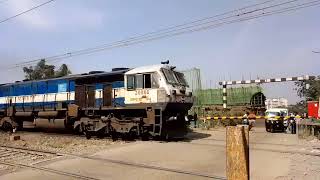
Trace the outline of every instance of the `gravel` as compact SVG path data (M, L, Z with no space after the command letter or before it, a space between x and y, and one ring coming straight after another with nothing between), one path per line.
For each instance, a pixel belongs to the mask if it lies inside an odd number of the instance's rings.
M62 153L70 153L80 155L86 155L95 153L99 151L107 148L111 145L118 144L123 144L127 142L123 141L113 141L110 139L105 138L103 139L97 139L93 138L89 140L82 136L73 135L69 134L58 134L38 132L16 132L15 135L19 135L22 139L15 141L10 141L9 138L10 134L4 132L0 132L0 144L3 145L18 147L28 148L37 150L50 151Z

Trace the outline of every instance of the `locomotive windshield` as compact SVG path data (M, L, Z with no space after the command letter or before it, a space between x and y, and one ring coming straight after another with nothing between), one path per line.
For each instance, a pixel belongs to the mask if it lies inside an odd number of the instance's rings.
M168 83L173 84L178 84L184 86L188 86L186 81L184 77L184 74L176 71L174 71L167 69L162 69L164 75Z
M186 81L183 73L177 72L176 71L174 72L177 79L179 83L180 84L184 86L188 86L187 82Z
M174 72L168 69L162 69L163 72L166 79L168 83L173 84L178 84L178 82L175 76Z

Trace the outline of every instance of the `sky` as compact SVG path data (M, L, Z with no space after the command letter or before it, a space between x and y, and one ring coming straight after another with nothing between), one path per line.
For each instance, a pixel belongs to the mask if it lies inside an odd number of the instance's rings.
M54 64L58 66L62 63L69 65L73 73L82 73L94 70L102 70L107 71L115 67L135 67L152 64L157 64L164 60L169 59L171 64L182 70L196 67L201 69L202 83L205 89L219 87L218 82L222 80L239 80L243 79L288 77L304 75L320 75L320 54L311 53L314 51L320 51L320 6L296 11L223 26L219 28L207 30L116 49L65 59ZM263 1L253 0L239 0L235 1L227 0L220 1L206 0L163 0L159 1L143 0L57 0L42 7L4 23L0 23L0 84L25 79L21 68L11 69L6 68L12 64L71 51L95 46L120 40L137 35L218 14ZM6 18L46 1L47 0L0 0L0 21ZM288 99L291 104L299 100L295 93L293 83L288 83L263 85L264 91L268 98L284 97Z

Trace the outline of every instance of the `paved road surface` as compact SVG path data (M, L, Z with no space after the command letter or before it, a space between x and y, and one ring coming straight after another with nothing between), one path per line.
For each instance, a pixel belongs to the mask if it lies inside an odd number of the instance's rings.
M225 169L226 164L225 149L225 130L221 128L216 130L206 131L198 130L188 135L188 140L184 142L171 142L167 143L150 141L146 142L138 141L122 145L118 145L103 151L98 152L91 156L96 159L68 158L40 165L41 166L70 173L80 174L84 176L99 179L179 179L183 180L194 179L211 179L214 177L222 179L226 176ZM266 133L263 128L253 128L253 130L250 134L250 155L251 179L265 180L276 179L320 179L320 158L301 154L297 154L283 153L271 150L308 152L313 150L310 143L308 144L304 141L299 141L295 135L279 133ZM44 179L48 180L53 179L72 179L67 176L36 170L24 169L20 171L0 176L0 180L25 180ZM141 165L146 165L149 167L138 167ZM160 166L162 170L155 168ZM311 158L313 163L309 164ZM117 162L109 162L113 160ZM130 163L125 165L124 163Z

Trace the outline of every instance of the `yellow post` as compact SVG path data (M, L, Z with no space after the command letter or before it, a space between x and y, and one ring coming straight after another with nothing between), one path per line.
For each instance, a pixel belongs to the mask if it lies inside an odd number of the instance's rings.
M227 161L226 165L227 165L226 169L227 179L230 180L249 180L250 178L249 161L249 128L248 126L244 126L240 125L242 126L228 126L226 129L226 159Z

